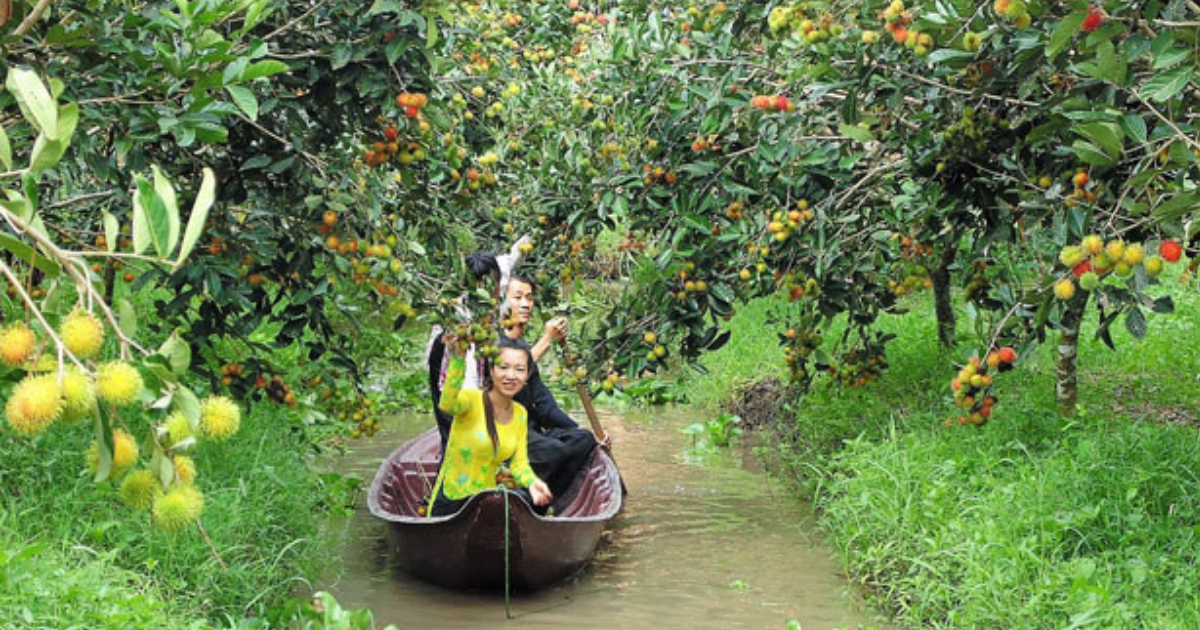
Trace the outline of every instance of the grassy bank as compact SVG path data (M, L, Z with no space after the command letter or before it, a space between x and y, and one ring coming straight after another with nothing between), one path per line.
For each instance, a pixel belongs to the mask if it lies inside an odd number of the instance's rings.
M202 523L220 559L211 550L196 527L173 535L154 528L146 512L133 512L121 504L110 484L94 484L85 469L83 454L93 434L89 424L57 426L41 437L28 441L11 435L0 441L0 520L5 549L44 548L21 565L38 569L30 573L45 576L64 574L87 588L113 595L81 600L73 615L101 614L111 602L137 593L151 618L168 621L140 625L132 622L121 627L177 627L185 619L201 619L217 624L263 614L270 606L289 597L294 587L312 572L319 544L316 538L322 492L318 479L304 461L308 446L298 437L288 413L273 405L259 404L247 415L238 434L226 443L203 443L194 454L201 470L196 482L206 498ZM53 603L44 602L30 607L28 627L68 627L56 620L61 612ZM20 583L0 581L0 602L21 596ZM32 583L48 593L64 585L44 577Z
M1193 289L1168 283L1178 308L1174 315L1151 316L1150 335L1140 342L1115 329L1116 353L1093 339L1094 319L1082 334L1079 365L1082 414L1073 420L1059 419L1054 408L1054 346L1048 343L998 379L996 412L988 426L943 428L940 421L953 413L948 386L955 357L937 350L932 308L927 295L916 298L910 315L887 318L882 324L899 336L887 347L891 367L882 379L860 390L837 390L819 385L799 403L794 418L798 441L779 445L783 459L821 509L821 523L854 575L899 622L912 627L1119 628L1200 628L1200 473L1200 449L1194 424L1200 405L1194 386L1200 363L1193 332L1200 328L1200 303ZM763 333L765 302L743 310L734 321L735 342L706 360L713 374L691 379L688 388L719 400L768 356L782 362L774 337ZM974 342L964 325L959 334L966 349Z

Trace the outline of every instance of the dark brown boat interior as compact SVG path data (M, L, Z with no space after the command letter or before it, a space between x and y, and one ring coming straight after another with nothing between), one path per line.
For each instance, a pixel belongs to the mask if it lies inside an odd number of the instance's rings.
M428 497L436 480L441 453L438 433L435 429L422 434L394 453L386 463L387 469L377 496L379 508L394 520L418 519L425 522L434 522L451 516L428 519L418 515L417 509ZM555 511L552 520L572 519L605 520L613 517L619 510L622 497L619 480L609 473L610 468L606 461L607 457L598 450L584 471L575 481L564 496L556 499L553 504Z

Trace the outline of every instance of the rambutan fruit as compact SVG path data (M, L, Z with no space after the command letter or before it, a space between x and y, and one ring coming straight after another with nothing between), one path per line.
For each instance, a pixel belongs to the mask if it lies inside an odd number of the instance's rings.
M1182 247L1176 242L1172 240L1165 240L1160 244L1159 255L1167 262L1173 263L1178 261L1181 257L1182 253Z
M179 485L174 487L155 502L152 511L155 524L162 529L169 532L176 532L183 529L199 518L203 508L203 496L193 487L189 485Z
M1074 282L1068 278L1063 278L1055 283L1053 289L1055 296L1059 299L1064 301L1069 300L1075 295L1076 288Z
M32 330L22 322L17 322L0 330L0 360L10 366L17 366L23 364L30 359L36 344L36 336Z
M62 390L58 383L56 374L34 375L26 376L14 389L6 405L6 416L11 427L18 433L29 436L41 433L61 415L63 407Z
M95 403L96 397L94 385L89 377L77 367L72 365L64 370L62 385L64 404L62 419L68 421L75 421L83 418L90 413Z
M1085 252L1090 255L1095 255L1104 250L1104 244L1102 239L1099 235L1092 234L1084 237L1082 241L1082 247Z
M122 480L119 490L120 499L129 507L137 510L148 510L163 493L158 481L150 471L144 470L139 470L130 473Z
M213 396L204 400L201 405L201 428L206 436L216 440L224 440L237 431L240 425L240 410L236 404L228 398L223 396Z
M1126 248L1125 243L1119 239L1113 239L1106 244L1105 251L1111 261L1119 261L1123 258Z
M1063 248L1059 255L1059 259L1062 264L1067 267L1074 267L1082 262L1086 256L1083 250L1080 246L1071 245Z
M1017 359L1017 354L1014 348L1008 346L1000 348L997 352L1002 363L1013 364Z
M79 309L75 309L61 323L59 334L61 339L68 350L80 358L89 358L93 356L100 350L103 340L103 327L97 318L89 312Z
M181 412L177 411L168 416L165 421L165 426L168 433L170 444L173 446L188 438L193 436L190 423L187 417Z
M1152 278L1160 275L1164 267L1164 262L1162 258L1158 256L1153 256L1145 261L1144 266L1147 275Z
M1082 289L1086 291L1093 291L1100 285L1100 277L1094 272L1089 271L1081 276L1079 282Z
M174 455L173 460L174 466L177 478L184 483L190 483L194 481L197 472L194 460L186 455Z
M129 433L122 429L116 429L113 434L114 444L113 463L113 467L119 470L127 468L136 462L139 454L139 449L135 440Z
M1135 266L1143 261L1144 257L1144 249L1142 245L1138 244L1131 244L1126 247L1122 258L1128 265Z
M124 406L136 401L143 388L143 379L138 370L128 363L117 361L113 361L99 366L96 379L97 392L101 400L116 406Z

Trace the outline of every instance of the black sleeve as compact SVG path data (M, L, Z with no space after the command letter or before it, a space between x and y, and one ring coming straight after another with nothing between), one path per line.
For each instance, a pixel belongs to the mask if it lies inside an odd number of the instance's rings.
M542 380L539 370L535 363L528 382L515 399L527 408L530 424L536 430L545 430L555 428L576 429L580 426L562 410L546 384Z
M429 384L435 418L441 438L441 443L444 449L449 433L453 418L439 409L441 393L439 386L440 375L445 349L441 339L441 335L437 335L434 339L429 358Z

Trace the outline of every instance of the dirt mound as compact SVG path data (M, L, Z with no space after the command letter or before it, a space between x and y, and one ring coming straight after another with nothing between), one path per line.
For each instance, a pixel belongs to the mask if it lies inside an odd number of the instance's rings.
M722 410L740 416L743 428L755 430L774 425L784 418L787 405L796 398L797 392L776 378L770 377L753 382L739 389L734 395L732 400L722 405Z

